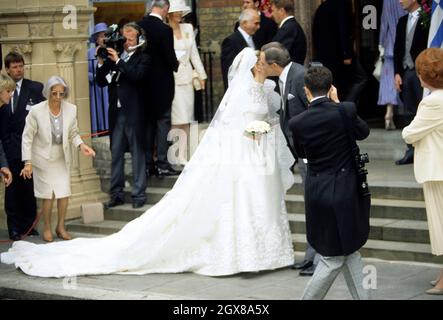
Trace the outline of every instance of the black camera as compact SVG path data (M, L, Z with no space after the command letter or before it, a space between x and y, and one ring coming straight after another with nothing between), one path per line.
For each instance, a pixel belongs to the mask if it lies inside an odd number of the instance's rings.
M126 41L126 38L120 34L118 29L118 25L114 24L113 24L106 30L105 34L104 45L106 47L100 47L97 51L97 56L101 58L105 61L108 59L108 53L107 48L112 48L116 51L119 56L124 50L124 45Z
M357 181L358 185L357 187L361 196L365 197L366 196L370 196L369 186L367 180L367 176L368 172L364 165L369 162L369 157L367 153L360 154L360 150L357 147L355 151L354 149L355 157L355 164L357 172Z

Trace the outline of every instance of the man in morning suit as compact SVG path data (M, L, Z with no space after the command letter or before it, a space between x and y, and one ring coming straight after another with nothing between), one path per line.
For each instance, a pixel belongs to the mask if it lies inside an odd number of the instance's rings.
M303 112L307 109L308 102L304 90L304 80L305 68L298 63L292 62L288 50L280 43L276 42L272 42L262 47L260 58L260 63L263 67L265 72L268 77L278 77L279 88L282 99L281 109L279 112L280 120L280 124L289 148L297 161L302 179L302 184L303 188L306 175L306 167L302 158L297 154L291 130L289 128L289 119ZM308 243L304 259L301 263L294 263L293 269L301 269L300 275L305 276L309 276L313 274L317 263L316 252Z
M342 271L353 299L369 299L369 292L363 288L363 267L361 257L358 251L366 242L369 234L369 213L360 212L356 170L352 148L351 139L361 140L369 136L369 129L366 123L357 116L355 103L349 102L339 103L336 91L332 84L332 73L325 67L310 67L305 76L305 89L309 104L308 110L289 120L289 127L293 133L294 143L298 154L307 160L307 173L305 187L306 232L308 241L320 255L320 259L313 275L305 288L302 299L323 299L340 271Z
M289 52L292 61L297 63L303 65L306 57L307 49L307 43L305 34L302 28L294 17L294 0L271 0L272 16L274 20L278 25L278 30L272 41L279 42L284 45Z
M4 57L5 69L8 74L16 83L16 89L10 103L4 106L0 110L0 135L11 172L12 172L14 182L9 187L5 189L5 210L7 217L7 222L9 237L13 240L19 240L31 227L36 217L37 209L32 179L23 179L20 175L23 165L21 152L22 136L25 124L26 117L32 106L46 99L42 96L43 84L24 78L24 60L22 55L16 52L10 52ZM31 229L29 235L39 235L36 230Z
M244 9L240 15L239 20L240 25L235 32L223 40L221 47L221 67L225 90L228 88L228 76L229 68L237 55L245 48L249 47L253 49L259 49L254 42L253 36L260 27L260 18L256 9Z
M429 25L425 26L419 12L420 6L416 0L400 0L400 3L405 10L410 13L400 18L397 24L396 35L394 46L394 62L395 84L404 105L404 114L405 124L408 125L414 118L419 104L423 96L423 91L416 73L415 66L415 60L420 53L427 48L427 42L429 30ZM402 159L396 161L397 165L409 164L413 162L414 149L413 146L408 144L407 149Z
M243 10L249 9L253 9L257 11L260 17L260 27L252 37L255 45L257 49L261 48L264 45L271 42L277 31L278 26L273 19L267 17L265 14L260 11L260 0L243 0L242 9ZM234 32L239 26L238 20L235 25Z
M123 35L126 39L124 50L120 55L112 48L107 48L109 58L104 61L98 56L97 73L97 84L101 87L108 86L109 94L109 121L112 159L111 166L111 184L110 188L111 198L106 207L110 208L124 203L124 188L125 184L124 165L124 153L129 149L132 159L133 184L132 191L132 202L133 208L138 208L144 205L146 200L145 190L146 186L146 139L144 115L145 109L145 102L143 94L145 81L150 67L149 56L144 52L143 35L142 29L136 23L129 23L123 26Z
M171 110L175 89L175 84L173 72L178 70L179 63L175 54L174 47L173 29L164 22L169 9L169 0L153 0L152 5L151 12L138 22L138 25L144 29L147 39L147 52L151 58L152 63L152 67L149 73L145 89L145 104L149 104L146 114L147 118L147 137L148 141L146 159L149 173L164 176L175 175L181 173L172 168L167 158L167 154L169 147L167 136L171 128ZM155 164L153 158L155 146L157 153L157 160Z

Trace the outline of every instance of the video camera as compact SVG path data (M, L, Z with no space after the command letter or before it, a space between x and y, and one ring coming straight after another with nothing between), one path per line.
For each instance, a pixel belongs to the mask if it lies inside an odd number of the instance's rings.
M361 195L364 196L368 196L370 195L369 186L367 180L367 176L368 172L364 165L369 162L369 158L367 153L360 154L360 151L358 147L354 150L355 158L354 160L357 171L357 177L358 189Z
M105 61L108 59L108 53L107 48L112 48L117 51L117 53L120 57L120 55L124 50L124 45L126 41L126 38L119 33L118 26L117 24L112 24L105 32L104 47L100 47L97 52L97 56L101 58Z

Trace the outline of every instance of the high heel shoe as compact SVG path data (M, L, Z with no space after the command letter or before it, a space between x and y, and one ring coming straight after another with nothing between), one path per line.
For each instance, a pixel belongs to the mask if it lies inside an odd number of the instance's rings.
M48 242L53 242L53 237L51 232L43 232L43 233L42 237L43 241Z
M56 231L55 230L57 237L63 240L71 240L73 239L71 235L65 231L61 232L57 230Z
M395 130L396 128L396 127L392 118L390 119L386 119L385 117L385 129L388 130Z

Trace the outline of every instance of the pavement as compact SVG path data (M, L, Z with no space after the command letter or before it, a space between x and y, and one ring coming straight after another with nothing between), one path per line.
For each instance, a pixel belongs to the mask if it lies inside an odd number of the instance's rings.
M304 288L310 278L300 276L297 271L289 268L255 273L244 273L232 276L220 277L208 277L190 273L172 274L152 274L139 276L129 275L109 275L83 276L63 279L31 277L25 274L11 265L0 264L0 299L58 299L127 300L259 300L299 300ZM409 262L392 262L369 258L364 260L367 284L372 288L371 293L372 299L383 300L419 300L434 299L443 300L443 296L433 296L425 294L425 290L430 288L429 281L436 278L442 267L441 265ZM342 300L347 300L351 298L342 275L340 273L325 299ZM10 244L0 243L0 252L4 252L9 248ZM38 243L43 243L39 237L30 237L26 240ZM304 254L300 252L296 252L296 259L300 262ZM3 229L0 233L0 239L6 238L7 234Z
M245 273L224 277L208 277L190 273L172 274L152 274L139 276L127 275L102 275L60 279L31 277L10 265L0 264L0 299L63 299L134 300L270 300L299 300L310 277L300 277L298 271L287 268L271 271L252 273ZM430 287L429 281L436 278L443 266L438 264L411 262L388 261L371 258L364 258L367 283L371 286L371 299L384 300L443 300L443 295L435 296L424 294ZM420 187L414 180L412 165L396 166L390 161L374 161L367 165L369 172L368 181L373 185L407 186L414 188ZM344 278L340 273L325 299L332 300L351 300ZM7 251L11 244L0 242L0 252ZM42 244L41 237L30 237L26 240ZM296 252L295 259L300 262L303 258L303 252ZM7 232L0 229L0 239L7 239Z

